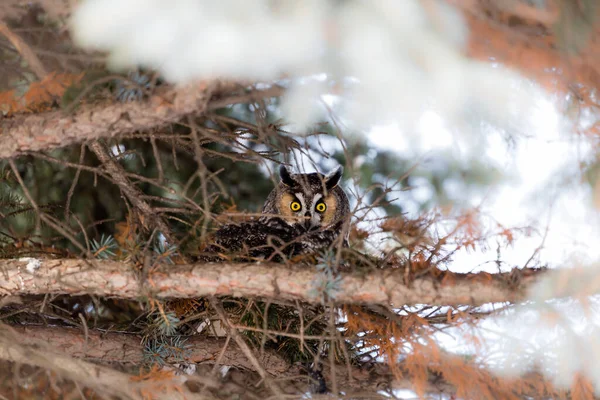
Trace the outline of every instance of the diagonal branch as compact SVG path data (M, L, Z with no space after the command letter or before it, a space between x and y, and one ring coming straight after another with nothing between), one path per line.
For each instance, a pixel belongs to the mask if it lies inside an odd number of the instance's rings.
M139 399L143 398L132 383L129 375L106 367L96 365L80 359L73 359L68 355L40 350L38 346L49 348L48 343L38 342L36 347L24 346L18 343L19 336L6 327L0 327L0 359L6 360L22 364L27 364L49 369L64 377L111 395L126 399Z
M254 368L259 374L274 395L281 397L283 393L282 392L278 385L273 382L258 359L235 327L233 327L221 305L216 299L212 299L211 304L219 316L221 321L228 331L228 333L234 340L241 351L241 354L245 355L251 363Z
M291 266L273 263L212 263L162 266L150 272L145 285L133 268L126 263L111 261L89 261L69 259L49 260L39 260L31 258L22 258L17 260L0 260L0 295L50 294L84 294L125 298L137 298L149 295L159 298L188 298L210 296L257 297L283 300L296 300L317 304L321 301L315 269L310 266ZM400 307L404 305L426 304L437 305L479 305L496 302L516 302L524 299L526 292L545 273L535 269L520 270L520 276L515 280L514 274L491 274L487 273L465 274L443 273L441 277L421 277L405 285L404 269L396 268L388 270L346 272L340 274L341 282L335 294L335 302L339 304L358 303Z
M180 120L183 116L191 114L201 114L227 105L250 102L265 98L280 96L285 89L276 85L264 90L250 90L239 93L240 84L227 84L219 82L200 82L176 88L169 87L161 88L147 101L127 103L112 103L97 105L81 105L78 111L71 115L65 115L63 111L55 111L6 119L0 122L0 159L15 157L25 152L47 150L70 145L79 142L111 137L140 130L169 125Z
M39 79L43 79L47 74L47 72L43 65L37 56L32 50L30 46L20 37L13 32L6 24L0 21L0 34L4 35L11 43L21 56L23 60L25 60L32 71L36 74Z
M131 202L145 217L150 219L152 225L155 227L165 236L169 243L174 243L170 228L165 222L142 197L144 196L139 189L129 181L125 174L123 167L112 158L102 143L96 141L89 145L90 149L94 152L120 189L127 197Z

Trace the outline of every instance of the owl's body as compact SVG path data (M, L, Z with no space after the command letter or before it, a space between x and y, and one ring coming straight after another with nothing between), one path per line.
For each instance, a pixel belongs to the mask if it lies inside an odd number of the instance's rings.
M338 184L343 171L340 167L325 176L319 173L301 174L290 174L283 165L280 169L281 180L275 189L268 196L262 211L262 215L258 220L239 224L230 224L224 226L216 232L212 244L205 249L201 258L207 261L215 261L223 259L218 254L241 254L252 259L266 259L281 260L302 254L313 253L338 245L347 246L347 235L343 235L343 226L350 213L347 195Z

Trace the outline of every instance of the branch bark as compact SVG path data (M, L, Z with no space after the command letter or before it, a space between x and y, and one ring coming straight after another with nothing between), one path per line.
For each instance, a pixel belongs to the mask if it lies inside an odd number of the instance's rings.
M467 394L483 398L484 391L495 398L546 395L553 398L559 392L539 374L532 372L518 379L511 379L501 382L487 370L460 357L449 354L428 359L425 354L418 363L424 376L413 376L415 366L402 362L398 364L396 375L383 363L370 363L359 366L336 365L332 368L324 367L322 373L326 383L331 383L333 373L339 386L349 395L358 396L362 393L371 397L378 391L391 391L401 389L415 390L416 384L425 393L455 395L461 390L463 395ZM71 373L71 366L83 366L84 370L71 377L87 383L85 371L96 368L101 379L94 385L115 382L125 384L117 387L121 390L126 388L129 395L134 392L131 381L124 380L125 374L88 363L90 361L103 364L126 363L141 364L143 347L137 335L121 333L102 333L91 329L87 334L78 329L62 327L13 327L9 330L0 326L0 331L11 332L5 341L0 338L0 358L46 367L50 367ZM296 365L289 365L275 354L267 351L261 354L254 352L263 369L289 393L305 393L308 389L308 378L305 371L301 371ZM226 340L198 336L187 339L191 350L183 360L164 360L168 363L214 363ZM230 343L221 360L221 364L246 371L257 371L243 354L238 347ZM446 377L442 371L452 371L454 367L471 375L471 385L458 390L452 382L453 375ZM55 366L54 356L33 349L40 348L61 353ZM33 351L34 357L23 357L26 351ZM19 348L17 355L7 349Z
M148 296L156 298L187 298L211 296L257 297L284 300L296 300L316 304L320 303L321 294L316 291L316 274L313 267L299 265L291 266L272 263L214 263L162 266L151 272L144 285L134 267L120 262L108 261L63 259L53 260L23 258L16 260L0 260L0 295L50 294L84 294L124 298L138 298ZM408 285L404 283L404 269L399 268L386 270L374 270L367 274L363 272L342 273L340 288L335 294L335 303L356 303L400 306L416 304L447 305L478 305L494 302L515 302L524 299L527 290L539 277L541 271L533 269L521 270L517 282L508 283L515 275L481 273L473 274L444 273L442 277L427 277L415 279Z
M37 366L51 370L68 379L78 382L107 394L127 399L143 399L130 380L130 376L107 367L96 365L83 360L74 359L67 354L60 354L18 344L19 337L4 326L0 331L0 359L8 360L13 362ZM50 347L47 343L39 342L37 346Z
M91 329L86 333L75 328L33 326L21 327L17 326L12 328L17 334L19 345L37 345L41 343L50 343L52 348L70 356L100 363L113 363L140 364L144 361L141 337L136 334L112 332L103 332ZM204 363L213 364L218 359L225 343L224 339L213 338L202 335L188 337L185 343L188 346L184 361L200 364ZM220 364L247 370L255 370L254 366L235 344L230 343L225 350L220 358ZM265 351L262 355L257 354L256 356L261 365L271 374L280 374L290 369L285 360L276 354ZM164 361L172 363L182 362L180 360L168 359Z
M0 360L6 360L21 364L27 364L53 371L65 378L82 384L93 389L104 395L113 395L119 398L140 400L149 398L148 393L155 394L157 398L182 399L192 398L192 394L185 385L182 385L182 379L174 375L165 375L161 378L149 379L124 373L108 367L89 362L82 355L80 347L84 344L90 344L82 333L78 336L73 334L72 329L64 328L54 328L55 335L40 335L41 331L36 332L30 328L24 332L21 328L12 329L7 326L0 326ZM202 376L202 382L209 387L220 387L218 380ZM66 346L64 341L63 336L77 341L71 346ZM63 344L60 353L56 348ZM46 334L53 330L43 329ZM127 336L121 335L121 340ZM20 335L25 332L27 336ZM91 337L96 334L92 332Z
M221 97L232 89L233 85L217 82L200 82L177 88L167 88L161 89L147 101L127 103L114 103L95 105L83 105L73 115L67 115L62 111L57 111L17 117L0 121L0 159L15 157L25 152L47 150L73 144L78 142L110 137L139 130L163 126L176 122L183 116L194 113L199 114L227 105L282 95L284 88L276 86L263 90L258 90L247 93Z
M125 374L89 362L104 364L140 364L143 360L143 346L138 335L112 332L106 333L90 330L86 334L81 330L66 327L18 326L9 328L0 326L0 332L5 332L6 341L0 338L0 359L24 363L52 369L72 379L117 395L135 397L135 387ZM328 383L333 373L346 392L363 392L372 394L377 390L390 389L412 389L414 385L409 374L403 379L396 379L384 364L374 364L364 368L353 367L349 371L344 365L337 365L333 372L328 368L324 368L323 375ZM261 356L257 351L256 357L265 371L280 383L288 391L300 393L308 391L308 376L296 366L288 364L274 353L265 351ZM164 360L171 364L184 362L200 364L205 363L210 364L217 360L225 340L199 336L188 338L190 352L185 355L183 360ZM236 345L230 343L221 359L221 364L248 371L257 371ZM439 378L431 378L428 391L438 393L455 393L454 388ZM91 385L87 380L90 372L100 378ZM290 379L304 376L302 380Z

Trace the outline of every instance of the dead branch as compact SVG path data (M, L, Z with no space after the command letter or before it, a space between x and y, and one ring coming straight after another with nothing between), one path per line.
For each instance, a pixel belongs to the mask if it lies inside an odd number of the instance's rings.
M183 116L194 113L199 114L227 105L254 101L259 99L281 95L285 89L276 85L269 89L250 91L241 95L237 93L230 96L225 95L236 85L217 82L200 82L177 88L161 88L147 101L124 103L112 103L97 105L81 105L79 110L68 116L62 111L55 111L6 119L0 122L0 133L2 137L0 144L0 159L14 157L24 152L46 150L69 145L74 143L102 138L114 137L121 134L168 125L178 121Z
M228 335L233 338L241 351L240 353L245 355L252 364L254 368L265 382L274 395L281 397L283 393L281 391L278 385L275 384L267 374L266 370L263 366L260 361L254 354L243 338L239 333L236 328L234 328L227 317L227 315L218 301L210 301L213 307L219 316L220 319L228 331Z
M91 261L68 259L50 260L23 258L16 260L0 260L0 295L50 294L84 294L125 298L137 298L148 296L159 298L188 298L208 296L258 297L282 300L296 300L318 304L321 297L316 291L316 274L313 267L299 265L291 266L273 263L209 263L190 265L164 265L150 272L146 284L142 283L134 267L124 263L111 261ZM363 272L341 273L340 291L336 292L334 300L338 303L356 303L400 306L416 304L447 305L477 305L496 302L515 302L523 299L527 290L537 281L541 271L533 269L522 270L517 280L506 274L491 274L487 273L467 274L444 273L441 277L424 277L415 279L408 285L404 283L404 268L384 270L375 270L367 274Z

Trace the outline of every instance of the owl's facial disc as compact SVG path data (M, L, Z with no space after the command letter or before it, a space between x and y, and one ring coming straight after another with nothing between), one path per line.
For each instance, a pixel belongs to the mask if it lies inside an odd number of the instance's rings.
M338 205L339 189L336 188L342 176L343 168L339 167L325 175L317 173L291 175L285 166L280 166L280 172L281 180L279 201L277 212L290 225L298 226L307 231L326 228L332 224L337 217Z
M320 223L316 218L315 214L313 211L314 207L312 205L313 200L305 198L305 194L301 192L297 192L293 194L297 200L297 202L301 204L301 209L294 205L294 200L291 204L290 207L297 217L298 224L302 225L305 230L310 230L314 229L318 227Z
M294 194L295 199L292 199L289 207L297 218L297 224L300 224L305 230L309 231L321 228L328 225L332 221L335 211L336 201L334 196L325 196L321 193L316 193L312 198L308 199L306 198L304 193L298 192Z

